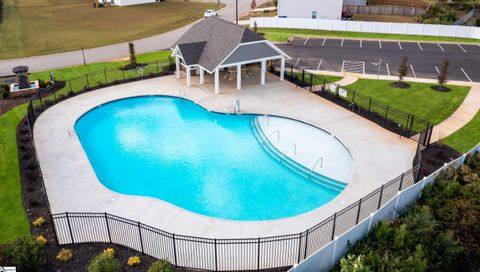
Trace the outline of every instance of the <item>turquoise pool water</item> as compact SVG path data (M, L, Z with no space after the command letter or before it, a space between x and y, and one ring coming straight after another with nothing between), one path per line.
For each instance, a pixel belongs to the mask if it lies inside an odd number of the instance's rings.
M320 185L298 174L282 165L263 149L253 132L251 122L255 115L228 115L212 113L189 101L170 97L137 97L116 101L103 105L88 112L77 121L75 130L99 180L106 187L116 192L125 194L154 197L199 214L231 220L270 220L294 216L310 211L332 200L339 192Z

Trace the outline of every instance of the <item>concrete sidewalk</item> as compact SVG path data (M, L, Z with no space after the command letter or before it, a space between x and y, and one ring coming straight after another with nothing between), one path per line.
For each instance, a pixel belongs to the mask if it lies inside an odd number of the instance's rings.
M480 109L480 84L471 87L470 91L462 103L452 115L448 118L433 128L431 142L437 141L448 136L461 128L473 119L476 114Z

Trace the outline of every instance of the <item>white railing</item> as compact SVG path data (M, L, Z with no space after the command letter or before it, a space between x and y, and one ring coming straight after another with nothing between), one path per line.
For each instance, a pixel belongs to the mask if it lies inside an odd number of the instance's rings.
M332 268L338 261L341 257L348 253L349 248L357 241L364 238L368 234L372 227L376 225L379 221L387 219L392 220L399 216L398 211L403 211L414 203L420 198L423 188L428 184L432 183L441 172L451 166L458 168L465 160L468 154L472 154L476 152L480 152L480 144L462 156L438 169L427 177L402 191L398 191L395 197L386 203L382 207L359 223L342 234L298 264L293 267L290 271L301 272L322 271L326 271Z
M480 39L480 27L467 26L445 25L406 23L373 22L361 21L350 21L319 19L293 18L264 17L258 17L254 18L250 18L250 27L256 23L258 28L281 28L304 29L338 31L346 31L357 32L390 34L413 35L419 35L445 37L454 37L465 38Z

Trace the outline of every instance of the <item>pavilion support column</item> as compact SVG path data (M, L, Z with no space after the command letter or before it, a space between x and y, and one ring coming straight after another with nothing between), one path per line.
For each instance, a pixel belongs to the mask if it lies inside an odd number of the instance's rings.
M241 90L241 65L237 65L237 90Z
M285 68L285 57L282 57L281 60L280 76L280 78L281 82L282 81L284 80Z
M265 85L265 81L266 69L266 60L262 60L261 65L261 85Z
M205 72L203 68L201 67L199 67L200 71L200 84L203 85L204 83L204 74Z
M179 79L180 79L181 75L181 72L180 61L178 57L175 57L176 61L176 78Z
M220 94L220 80L219 69L217 69L219 68L215 69L215 94Z
M191 87L191 71L190 66L186 66L187 83L187 87Z

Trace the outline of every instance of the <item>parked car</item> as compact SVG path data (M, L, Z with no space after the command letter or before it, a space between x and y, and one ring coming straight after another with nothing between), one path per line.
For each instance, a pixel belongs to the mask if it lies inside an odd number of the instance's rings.
M215 10L208 9L210 10L206 10L204 13L204 18L213 17L217 16L217 11Z

